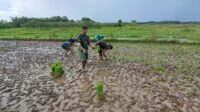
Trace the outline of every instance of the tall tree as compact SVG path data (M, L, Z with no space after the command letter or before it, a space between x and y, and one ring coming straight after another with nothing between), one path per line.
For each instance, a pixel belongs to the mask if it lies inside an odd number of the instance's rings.
M80 20L82 21L87 22L95 22L95 21L89 18L84 17Z
M118 26L121 27L123 23L121 19L119 19L118 22Z

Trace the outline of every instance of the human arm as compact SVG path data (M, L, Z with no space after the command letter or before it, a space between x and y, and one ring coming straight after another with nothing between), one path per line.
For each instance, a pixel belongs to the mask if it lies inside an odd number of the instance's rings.
M77 38L78 45L77 43L78 48L82 50L84 52L86 52L88 50L84 48L83 45L83 41L81 40L81 36L80 34Z
M88 35L87 40L88 44L92 49L96 49L95 48L91 43L91 41Z

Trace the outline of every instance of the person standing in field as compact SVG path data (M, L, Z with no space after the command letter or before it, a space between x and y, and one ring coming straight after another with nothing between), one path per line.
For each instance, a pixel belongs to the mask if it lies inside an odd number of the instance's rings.
M87 63L88 57L88 53L89 45L92 49L93 47L91 44L89 36L87 35L88 29L88 27L87 26L83 26L82 29L82 33L77 37L77 41L80 43L79 46L79 50L80 56L82 63L82 70L83 68L84 70Z

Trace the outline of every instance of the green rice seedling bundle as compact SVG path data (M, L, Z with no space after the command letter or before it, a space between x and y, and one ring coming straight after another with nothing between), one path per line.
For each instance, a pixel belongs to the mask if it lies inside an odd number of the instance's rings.
M51 74L57 77L59 77L63 75L64 73L64 72L61 62L58 60L56 60L51 66Z
M95 46L96 51L99 52L100 50L100 46Z
M96 89L97 97L99 100L103 100L105 96L104 89L104 84L100 82L99 81L96 85Z

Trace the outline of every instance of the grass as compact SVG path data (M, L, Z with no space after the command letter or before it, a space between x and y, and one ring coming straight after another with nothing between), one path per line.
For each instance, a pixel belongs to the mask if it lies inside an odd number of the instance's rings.
M192 45L172 44L168 44L142 43L126 43L120 42L122 43L112 43L114 47L114 49L109 52L109 56L112 61L113 62L132 63L130 62L146 64L153 66L154 70L158 72L164 72L166 67L171 68L169 67L176 69L177 74L181 74L183 73L185 74L194 76L194 75L198 76L200 72L200 47L197 45Z
M200 89L200 47L197 45L174 44L170 44L164 43L166 44L154 43L126 43L120 42L122 43L111 43L114 47L114 49L108 52L107 56L108 55L110 59L113 63L124 64L122 63L129 64L141 64L147 66L151 67L150 68L149 70L153 72L157 77L155 80L156 83L161 83L166 82L171 86L177 89L178 88L180 89L185 87L194 89L196 88ZM190 97L196 94L198 94L194 91L190 91L187 93L189 98ZM149 73L148 71L147 74Z
M183 23L182 25L172 24L163 25L159 24L155 25L139 24L141 25L137 25L118 27L109 27L93 28L89 29L89 33L88 35L93 39L94 39L96 34L102 34L106 36L106 39L111 40L123 40L142 41L177 41L181 43L200 43L200 36L199 38L200 32L200 25L190 24L184 25ZM65 40L72 37L76 37L81 31L80 28L76 27L73 27L69 28L18 28L4 29L0 29L0 39L8 39L23 40L27 40L31 39L36 40Z
M161 74L164 72L164 68L161 66L154 66L153 69L156 73Z

